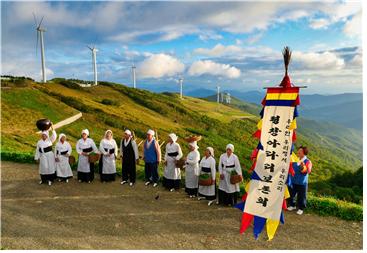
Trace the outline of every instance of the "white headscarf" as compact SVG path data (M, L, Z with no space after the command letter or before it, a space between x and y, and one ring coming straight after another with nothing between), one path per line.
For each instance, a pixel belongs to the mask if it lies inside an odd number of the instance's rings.
M211 147L207 147L207 149L210 153L211 156L214 157L214 149Z
M131 131L128 129L127 128L124 132L124 133L129 135L130 137L132 135Z
M64 137L65 137L66 140L66 135L64 133L60 133L62 134L59 134L59 142L61 142L61 138Z
M171 141L176 142L178 138L176 134L175 133L171 133L170 135L169 133L169 137L173 140Z
M226 147L226 149L228 149L232 150L233 153L234 151L234 145L232 144L228 144Z
M106 131L104 135L105 140L107 137L107 133L110 132L111 133L111 137L113 137L113 135L112 130L106 130Z
M155 132L153 130L149 129L147 132L147 134L149 134L153 136L155 135Z
M88 129L84 129L83 131L82 129L82 135L85 133L88 137L89 135L89 130Z
M194 141L188 144L193 147L194 147L195 150L199 148L198 144L197 146L197 141Z

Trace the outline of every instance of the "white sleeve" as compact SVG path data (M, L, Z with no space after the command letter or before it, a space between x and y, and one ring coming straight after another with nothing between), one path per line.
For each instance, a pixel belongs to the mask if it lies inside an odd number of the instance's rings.
M235 169L238 175L242 175L242 171L240 163L238 158L236 155L235 160Z
M54 130L53 129L52 134L50 138L50 140L52 143L55 142L55 141L57 137L56 131Z
M188 155L186 162L187 163L191 165L193 165L197 164L200 158L200 156L197 151L196 153L195 151L194 156L191 157L191 159Z
M90 139L92 148L94 152L98 152L98 149L95 143L92 139Z
M116 142L114 139L114 144L115 152L114 153L116 158L118 155L118 147Z
M72 152L72 148L69 142L68 141L67 146L68 152L66 153L70 156Z
M132 139L132 144L135 155L135 160L138 160L139 158L138 146L137 145L135 141L133 140Z
M40 155L38 142L37 141L36 150L36 151L34 159L37 160L40 158Z
M123 139L124 141L123 137L120 142L120 156L123 157L123 145L122 147L123 143Z
M107 155L109 153L105 151L103 145L103 141L102 139L99 146L99 150L103 155Z
M179 144L178 146L178 155L176 156L176 160L180 160L181 159L183 155L182 150Z
M211 167L212 179L215 180L216 178L216 165L215 167L216 163L216 162L214 158L212 159L211 160Z
M83 151L82 150L80 147L80 144L79 143L81 142L77 141L76 146L76 150L79 155L81 155Z
M55 146L54 155L56 159L58 157L57 152L57 143Z
M222 165L223 165L222 160L222 155L221 155L219 160L218 169L219 173L222 174L223 174L223 170Z
M167 148L168 144L167 143L165 150L165 154L164 158L166 161L168 157L168 153Z

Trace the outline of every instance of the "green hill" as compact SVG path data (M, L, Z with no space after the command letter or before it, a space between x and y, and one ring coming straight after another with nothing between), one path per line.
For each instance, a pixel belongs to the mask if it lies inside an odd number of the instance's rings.
M252 165L249 156L258 143L251 135L256 129L256 124L258 120L258 107L254 104L247 104L227 106L199 98L185 97L181 100L177 94L169 93L157 94L142 90L129 88L123 85L104 82L100 82L98 86L87 88L80 88L75 80L52 79L46 85L27 80L15 83L7 81L2 82L1 104L2 108L2 139L1 148L2 152L30 153L34 151L34 146L39 137L36 133L35 120L44 117L50 118L54 123L74 115L79 111L83 113L83 117L77 121L58 130L67 134L74 148L82 128L89 128L92 137L98 145L106 129L112 129L115 139L119 142L125 128L133 129L139 140L143 139L148 128L157 129L160 140L166 140L169 133L174 132L180 137L179 142L183 148L184 153L187 153L187 145L182 138L192 134L199 134L204 137L199 143L201 153L206 146L213 146L217 157L224 151L227 143L233 143L245 171ZM357 170L362 164L361 148L362 141L355 143L354 131L348 132L350 138L345 138L344 129L330 125L320 125L318 130L313 121L300 120L299 125L298 145L303 144L310 146L312 151L309 157L313 161L314 169L310 179L312 183L329 180L333 176L344 172ZM331 128L339 134L331 134Z

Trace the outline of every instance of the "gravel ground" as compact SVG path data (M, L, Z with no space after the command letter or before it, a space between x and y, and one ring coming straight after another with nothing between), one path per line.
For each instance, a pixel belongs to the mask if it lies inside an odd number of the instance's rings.
M239 234L241 213L238 209L213 206L208 207L205 201L199 201L187 198L183 192L169 193L161 188L146 187L140 180L134 187L122 186L117 182L101 184L97 179L91 184L79 184L74 178L68 183L56 183L51 186L37 184L39 179L37 165L2 162L1 169L1 188L2 192L1 205L1 246L7 249L362 249L362 222L349 222L332 217L325 217L309 214L298 216L292 212L287 212L285 216L286 224L280 226L274 239L268 243L265 231L258 240L254 240L251 228L242 235Z

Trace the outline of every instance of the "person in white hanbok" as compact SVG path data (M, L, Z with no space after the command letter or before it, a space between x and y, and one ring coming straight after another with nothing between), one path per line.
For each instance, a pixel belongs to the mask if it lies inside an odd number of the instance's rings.
M90 163L89 161L89 157L87 156L93 152L98 153L98 150L96 146L94 141L90 138L88 137L89 133L88 129L84 129L83 131L82 129L82 138L78 140L77 144L76 145L76 150L79 156L78 159L78 164L77 168L78 174L78 181L81 182L87 182L89 183L94 180L94 163Z
M101 183L102 182L106 182L115 181L116 173L116 160L118 152L117 142L113 139L113 134L111 130L107 130L105 133L104 137L101 141L100 143L99 150L101 152L102 156L100 162L102 162L102 170L100 176Z
M196 141L189 143L189 148L190 152L189 153L185 159L185 191L191 199L192 198L196 196L197 196L198 188L199 165L200 158L200 154L198 150L198 146Z
M226 146L226 153L222 154L220 157L218 168L220 176L220 179L218 193L218 203L226 206L228 205L232 206L236 204L238 196L240 190L239 183L231 184L230 180L232 171L235 171L237 174L242 176L242 172L238 157L234 153L234 147L231 143Z
M53 152L52 151L52 145L55 141L57 137L56 131L54 130L52 124L51 126L52 134L50 138L49 136L49 132L48 130L44 131L41 132L41 139L37 142L36 151L34 159L39 162L39 172L41 179L39 183L40 184L44 183L48 183L48 185L51 185L55 178L55 157Z
M208 199L208 205L210 206L216 198L216 181L215 183L216 177L216 162L214 158L214 150L212 147L208 147L205 151L205 155L201 160L199 166L200 169L199 176L202 174L208 174L212 179L212 185L207 186L199 185L198 192L198 196L199 194L198 200Z
M68 179L72 178L73 174L69 163L69 156L71 155L72 151L71 145L70 145L68 141L66 141L66 135L62 133L59 136L59 140L56 145L55 150L56 172L56 174L59 179L59 181L64 181L68 184Z
M169 138L168 142L166 146L165 157L165 165L163 181L163 186L171 191L175 191L175 190L179 189L180 185L181 177L181 173L180 169L177 165L177 163L182 157L183 156L182 151L180 145L176 142L178 138L175 133L171 133L170 135L169 133Z

